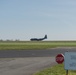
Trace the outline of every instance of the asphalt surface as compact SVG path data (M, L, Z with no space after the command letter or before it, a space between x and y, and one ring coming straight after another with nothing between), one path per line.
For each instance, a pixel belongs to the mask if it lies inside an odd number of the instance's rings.
M20 51L16 50L12 50L8 51L9 50L1 51L0 52L0 75L33 75L33 73L35 73L39 71L52 66L56 64L55 60L55 56L60 53L64 53L63 54L67 51L71 51L76 52L76 48L72 48L68 47L70 48L58 48L54 49L56 48L45 50L18 50Z
M27 57L48 57L55 56L59 53L63 53L63 54L67 51L76 51L76 48L67 47L69 48L65 47L66 48L62 47L64 48L56 48L44 50L18 50L20 51L16 50L0 50L0 58L14 58Z
M0 59L0 75L33 75L35 73L44 69L52 66L55 65L55 61L54 57L29 57L31 58L27 57L25 58L8 58Z

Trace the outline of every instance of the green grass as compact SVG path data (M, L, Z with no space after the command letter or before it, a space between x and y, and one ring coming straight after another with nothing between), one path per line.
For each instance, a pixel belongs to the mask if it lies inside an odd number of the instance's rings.
M35 49L37 50L38 49L47 49L59 47L76 47L76 41L1 41L0 44L0 50L27 50L32 49L30 50Z
M64 68L63 64L59 65L61 64L57 65L56 65L52 67L39 72L32 75L66 75L66 70ZM68 71L68 75L76 75L76 71Z

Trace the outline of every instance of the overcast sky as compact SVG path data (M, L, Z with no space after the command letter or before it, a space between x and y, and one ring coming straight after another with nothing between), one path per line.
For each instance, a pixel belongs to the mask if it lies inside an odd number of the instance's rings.
M41 38L39 37L44 37L45 34L47 34L48 38L47 40L76 40L76 0L0 0L0 39L5 39L3 40L9 39L13 39L13 40L17 39L24 40L30 40L30 38L34 38L36 37Z

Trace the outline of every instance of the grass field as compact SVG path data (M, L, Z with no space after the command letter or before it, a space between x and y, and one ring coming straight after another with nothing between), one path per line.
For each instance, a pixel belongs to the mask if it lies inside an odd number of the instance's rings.
M61 64L57 65L56 65L52 67L39 72L34 74L35 75L66 75L66 70L64 68L63 64L59 65ZM76 71L68 71L68 75L76 75Z
M39 49L48 49L58 47L76 47L76 41L1 41L0 44L0 50L23 50L36 49L36 50Z

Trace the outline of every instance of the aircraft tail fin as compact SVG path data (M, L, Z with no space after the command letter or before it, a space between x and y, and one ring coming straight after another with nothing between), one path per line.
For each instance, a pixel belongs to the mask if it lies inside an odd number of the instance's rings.
M44 38L47 39L47 35L46 34Z

